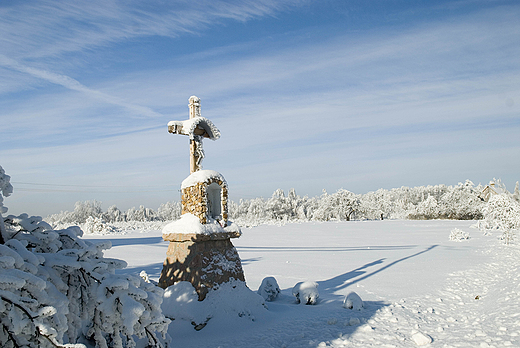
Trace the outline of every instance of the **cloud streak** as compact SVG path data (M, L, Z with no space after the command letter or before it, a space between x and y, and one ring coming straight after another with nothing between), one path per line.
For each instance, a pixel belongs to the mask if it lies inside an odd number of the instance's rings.
M162 115L149 108L133 104L116 97L107 94L100 91L89 88L71 77L59 74L26 66L19 63L12 59L0 54L0 66L21 72L54 84L60 85L70 90L77 91L94 98L110 104L122 107L131 111L135 114L150 117L157 117Z

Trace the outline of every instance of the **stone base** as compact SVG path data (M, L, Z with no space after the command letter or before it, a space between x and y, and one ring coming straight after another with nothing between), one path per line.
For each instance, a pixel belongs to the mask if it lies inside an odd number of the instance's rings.
M167 253L167 257L164 263L159 282L160 287L165 288L179 281L188 281L193 285L199 296L199 301L203 300L210 289L219 284L227 282L232 278L238 280L245 281L240 258L229 237L221 239L212 239L199 241L191 240L179 240L185 238L178 238L178 241L170 241Z

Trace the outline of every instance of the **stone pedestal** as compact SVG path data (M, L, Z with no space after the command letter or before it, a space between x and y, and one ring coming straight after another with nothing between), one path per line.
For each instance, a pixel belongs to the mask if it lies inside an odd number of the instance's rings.
M188 281L193 285L199 296L199 301L203 300L210 289L219 284L227 282L232 278L238 280L245 281L240 258L230 239L239 237L241 232L225 232L223 233L201 234L173 233L163 235L163 239L170 242L167 252L167 257L163 265L163 268L159 282L160 287L165 288L179 281Z

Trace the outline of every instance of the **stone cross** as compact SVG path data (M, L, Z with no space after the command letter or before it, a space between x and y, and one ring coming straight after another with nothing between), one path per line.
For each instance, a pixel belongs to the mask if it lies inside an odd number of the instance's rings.
M170 242L158 285L164 288L181 281L189 281L193 286L198 294L199 301L203 301L208 292L218 288L219 284L234 281L241 282L245 285L245 279L239 255L232 243L230 238L238 238L241 234L240 228L228 220L228 189L226 181L220 173L210 170L201 170L201 161L204 156L202 145L203 138L217 140L220 136L220 132L211 121L201 116L200 107L200 99L193 95L189 100L189 119L184 121L169 121L168 126L168 132L175 134L189 135L190 141L190 176L183 181L181 186L182 198L182 219L172 222L163 228L163 239ZM199 326L194 323L195 329Z
M202 139L205 138L216 140L220 137L220 132L211 121L201 116L200 105L200 98L192 95L189 99L189 120L183 121L170 121L168 124L168 130L170 133L188 135L190 139L190 173L193 173L201 169L201 163L204 156L204 152L202 144Z

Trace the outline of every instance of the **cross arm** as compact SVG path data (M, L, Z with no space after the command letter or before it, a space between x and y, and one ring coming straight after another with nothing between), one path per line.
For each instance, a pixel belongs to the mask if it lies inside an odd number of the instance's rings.
M214 140L217 140L220 136L220 132L216 126L209 120L203 117L198 117L184 121L170 121L168 124L168 129L169 133L187 135L191 138L192 140L194 136L200 136Z
M190 135L189 131L187 132L183 132L183 125L181 124L169 124L168 127L168 132L174 134ZM193 134L196 135L202 136L205 138L210 138L210 136L205 130L200 128L201 127L197 127L193 130Z

